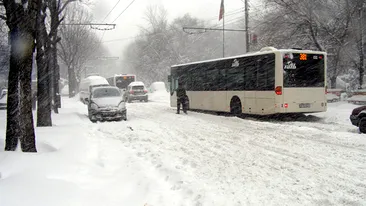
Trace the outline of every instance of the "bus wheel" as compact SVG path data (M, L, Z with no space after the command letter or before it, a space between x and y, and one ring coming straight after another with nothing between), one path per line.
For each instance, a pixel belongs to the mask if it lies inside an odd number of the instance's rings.
M234 115L238 115L242 113L242 105L240 99L236 96L235 96L231 99L230 106L230 113Z

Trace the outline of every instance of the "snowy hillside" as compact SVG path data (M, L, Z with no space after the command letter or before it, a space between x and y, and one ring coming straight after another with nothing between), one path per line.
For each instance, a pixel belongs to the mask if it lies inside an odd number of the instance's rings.
M26 204L30 206L63 206L68 205L109 206L132 205L130 206L221 205L366 205L366 135L359 134L357 128L351 125L348 118L351 111L356 106L343 102L329 104L328 112L309 116L303 121L261 121L253 119L244 119L189 112L188 114L177 115L174 108L169 107L169 94L160 92L150 95L151 102L128 104L128 122L109 122L94 124L88 120L86 106L76 100L64 98L61 114L53 116L55 127L37 129L37 145L40 152L36 154L25 154L18 152L0 152L0 206L18 206ZM5 111L0 111L1 132L5 135ZM4 147L2 134L0 145Z

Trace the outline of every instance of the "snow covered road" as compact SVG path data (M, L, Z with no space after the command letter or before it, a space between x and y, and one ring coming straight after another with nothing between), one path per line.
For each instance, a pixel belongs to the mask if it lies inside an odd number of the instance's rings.
M176 115L174 109L168 107L167 103L158 103L152 102L148 104L141 104L137 103L129 105L129 121L126 125L134 130L121 127L119 123L98 124L99 129L108 137L121 140L126 147L135 151L136 155L153 164L170 183L173 189L178 189L186 195L189 203L208 205L299 205L366 204L366 143L364 135L357 134L357 129L348 122L338 121L336 124L328 120L336 120L337 114L333 118L324 114L318 115L323 118L319 123L299 122L266 122L247 120L231 117L224 117L195 113L187 115ZM336 108L332 109L328 112L333 112ZM339 118L344 121L344 116Z
M157 94L149 103L136 103L128 104L128 122L109 122L93 124L87 119L85 106L71 100L64 100L65 108L61 112L68 112L69 119L60 118L56 124L63 125L78 125L80 137L76 142L64 143L54 149L61 153L64 148L85 144L79 149L75 148L77 155L70 155L70 159L77 156L83 172L69 170L56 177L78 184L86 204L90 195L90 205L97 205L103 201L104 205L150 205L274 205L366 205L366 135L358 134L357 128L349 124L348 115L355 106L345 103L331 104L328 112L315 115L321 119L316 122L301 122L261 121L194 113L176 115L174 108L169 107L167 96ZM12 173L2 165L9 165L6 155L0 152L0 174ZM3 176L4 181L0 179L0 206L2 198L1 194L10 186L2 186L2 182L7 181ZM69 205L85 205L78 202ZM70 119L74 119L75 123L69 123Z

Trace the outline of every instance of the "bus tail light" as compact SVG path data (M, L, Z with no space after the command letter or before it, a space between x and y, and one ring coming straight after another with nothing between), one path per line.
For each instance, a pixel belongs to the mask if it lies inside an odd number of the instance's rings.
M277 86L275 89L276 96L277 95L282 95L282 86Z
M288 103L285 103L284 106L284 108L288 108L289 104L288 106Z

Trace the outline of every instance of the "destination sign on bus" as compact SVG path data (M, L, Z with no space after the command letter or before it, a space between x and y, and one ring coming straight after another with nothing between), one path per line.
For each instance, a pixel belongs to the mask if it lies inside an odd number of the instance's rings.
M307 54L303 53L300 53L300 60L302 61L306 61L307 59Z

